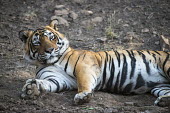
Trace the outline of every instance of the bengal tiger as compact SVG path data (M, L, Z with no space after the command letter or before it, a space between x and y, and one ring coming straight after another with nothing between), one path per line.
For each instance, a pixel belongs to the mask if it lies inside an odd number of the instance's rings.
M69 42L65 36L58 31L58 29L54 23L51 23L50 25L34 30L23 30L19 32L19 37L24 44L24 56L26 60L33 64L38 65L39 69L37 70L36 75L34 79L28 79L23 87L21 97L24 98L35 99L40 96L44 92L58 92L71 90L78 89L78 93L74 96L74 103L79 104L89 102L92 97L94 92L99 90L106 91L113 93L124 94L141 94L149 92L157 97L158 97L154 103L155 105L162 106L167 106L169 103L168 99L170 99L170 52L159 51L139 50L126 50L104 51L96 52L84 50L78 50L74 49L69 46Z

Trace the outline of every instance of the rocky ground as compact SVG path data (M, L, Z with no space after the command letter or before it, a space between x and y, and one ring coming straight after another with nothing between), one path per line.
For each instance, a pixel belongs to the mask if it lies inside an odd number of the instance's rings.
M96 51L103 50L131 49L140 50L144 49L147 50L160 50L160 35L168 36L170 32L170 0L94 0L47 0L0 0L0 74L0 113L49 113L53 112L55 113L78 112L87 113L85 112L104 113L159 113L164 113L168 112L168 107L163 108L155 106L153 104L156 98L150 94L138 95L132 95L128 96L111 94L104 92L96 92L91 102L80 106L75 106L73 103L73 98L76 93L76 91L58 93L49 93L36 100L24 100L20 99L20 91L26 80L34 77L35 67L26 63L22 57L22 43L18 38L18 32L23 29L35 29L41 26L47 25L54 18L58 24L59 31L66 35L69 40L72 47L78 49L83 49Z

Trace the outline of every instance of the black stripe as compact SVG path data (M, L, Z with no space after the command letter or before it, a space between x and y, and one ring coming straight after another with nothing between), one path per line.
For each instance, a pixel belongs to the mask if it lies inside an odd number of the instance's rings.
M57 87L56 92L58 92L60 90L60 86L58 81L54 79L48 79L48 81L50 81L54 83Z
M169 58L169 55L168 52L165 60L163 64L163 70L165 73L165 66Z
M63 91L68 90L70 89L67 85L65 81L64 82Z
M170 68L168 68L167 72L167 76L170 76Z
M118 89L119 87L119 80L120 74L120 70L119 73L118 73L116 81L114 87L114 93L119 93Z
M142 55L142 57L144 64L145 64L147 73L150 75L150 69L149 62L147 62L146 57L142 52L138 51L137 51L139 55Z
M157 92L157 97L159 97L160 93L165 90L167 89L159 89L158 94ZM168 90L169 90L169 89L168 88Z
M76 76L75 73L76 67L80 57L80 54L75 64L74 68L73 75Z
M153 51L159 55L162 55L157 51Z
M150 81L148 83L147 81L147 85L150 89L151 88L155 87L158 83Z
M110 93L112 90L112 85L114 77L115 68L113 58L112 58L111 62L111 66L110 77L107 83L107 89Z
M108 53L105 51L104 51L106 55L106 61L108 61Z
M167 87L169 87L170 89L170 84L162 84L157 86L156 87L156 88Z
M50 75L46 77L43 79L47 79L53 77L57 77L53 75Z
M157 90L159 89L155 88L151 90L151 93L154 94L156 90Z
M47 67L43 67L37 71L36 74L36 75L41 71Z
M105 52L106 56L104 65L103 74L103 75L102 88L103 88L105 83L106 77L106 72L107 62L108 56L107 52Z
M102 57L100 53L98 53L101 58L101 66L102 64Z
M96 90L100 90L101 80L100 82L95 88Z
M125 94L130 93L133 85L133 83L128 83L130 84L127 84L123 90L124 95Z
M117 59L118 60L118 64L120 68L120 54L116 51L114 51Z
M51 88L52 89L50 84L49 88L50 87L50 92L52 92L52 91Z
M156 60L156 54L152 53L153 58L154 56L155 62Z
M85 56L86 56L86 52L85 52L82 60L84 60Z
M36 55L37 51L33 51L33 46L31 42L30 45L30 50L32 50L28 52L32 52L34 59L35 57L35 53Z
M131 54L127 49L127 54L128 52L130 59L131 57L131 66L130 79L134 76L134 72L136 67L136 60L134 56L133 51L131 51Z
M167 92L163 94L166 95L169 93L170 93L170 91Z
M64 72L66 72L68 64L70 58L73 53L68 57L68 58L67 62L66 62L64 70L66 71Z
M100 53L98 53L101 58L102 61L102 57Z
M123 60L124 58L123 64L121 76L120 85L119 87L121 88L125 81L127 77L127 64L128 66L127 62L126 57L123 53Z
M64 60L68 53L72 52L70 51L66 54L65 55L62 60L61 60L59 64L62 64L60 63Z
M166 79L168 79L166 75L165 77L162 73L158 72L160 75L161 76L165 78Z
M150 51L147 51L148 54L150 54Z
M145 82L141 74L142 73L139 73L137 78L136 83L135 89L137 89L145 85Z
M47 72L50 73L55 73L52 71L46 70L42 72L41 75L37 76L36 77L36 78L40 78L43 74Z
M111 69L111 55L109 55L109 69Z

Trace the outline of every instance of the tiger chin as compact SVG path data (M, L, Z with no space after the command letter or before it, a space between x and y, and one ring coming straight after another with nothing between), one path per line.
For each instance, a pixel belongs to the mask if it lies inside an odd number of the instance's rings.
M110 93L125 94L141 94L149 92L159 98L157 98L154 104L160 106L167 106L170 102L168 101L170 98L170 53L162 51L139 51L135 50L103 51L97 52L82 50L78 50L74 49L69 46L69 42L65 36L59 32L53 21L50 25L34 30L23 30L19 32L19 37L24 44L24 55L26 60L33 64L37 65L38 67L36 75L34 79L28 79L23 87L21 97L23 98L30 99L39 97L43 92L59 92L64 91L73 90L77 89L78 91L74 98L74 102L77 104L81 104L90 101L93 96L94 91L99 91L97 90L112 92Z

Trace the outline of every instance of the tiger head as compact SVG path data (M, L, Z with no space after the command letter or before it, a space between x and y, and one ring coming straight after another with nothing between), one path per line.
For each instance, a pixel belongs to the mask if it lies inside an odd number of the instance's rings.
M57 28L55 25L51 24L49 25L44 27L40 29L34 30L36 31L30 30L23 30L19 32L19 37L24 44L24 58L28 61L33 64L51 64L56 62L60 57L69 47L69 43L67 39L68 38L65 38L63 34L59 33Z

